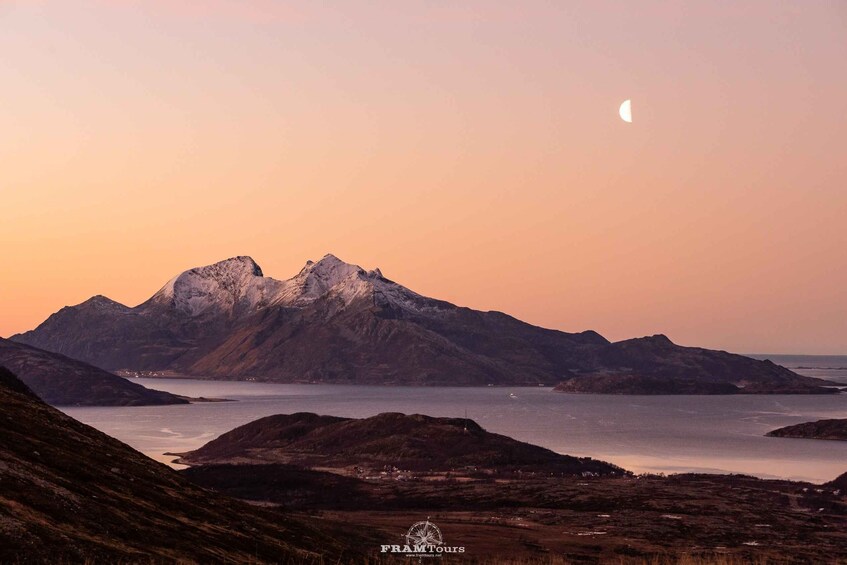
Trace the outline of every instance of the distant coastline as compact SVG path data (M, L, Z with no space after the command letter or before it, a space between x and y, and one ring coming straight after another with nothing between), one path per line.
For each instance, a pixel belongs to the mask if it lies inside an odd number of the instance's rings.
M760 360L764 360L768 359L776 363L791 369L810 369L833 370L847 370L847 354L843 355L824 355L802 354L785 354L741 353L745 356Z

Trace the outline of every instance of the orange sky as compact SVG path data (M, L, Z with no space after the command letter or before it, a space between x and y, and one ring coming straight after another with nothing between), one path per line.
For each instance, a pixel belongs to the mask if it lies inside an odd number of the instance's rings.
M141 302L179 271L243 253L253 256L269 275L285 279L327 252L384 274L416 291L479 309L497 309L536 324L571 331L593 328L613 340L661 332L680 343L748 352L847 353L847 53L847 8L843 2L609 2L443 2L368 2L304 3L224 1L149 1L0 1L0 336L32 328L56 309L100 293L130 305ZM616 109L627 97L633 100L634 124L621 122Z

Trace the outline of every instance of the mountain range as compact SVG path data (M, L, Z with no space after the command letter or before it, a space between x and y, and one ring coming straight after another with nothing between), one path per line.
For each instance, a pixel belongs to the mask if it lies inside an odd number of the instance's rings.
M418 385L550 385L583 377L620 376L727 383L759 392L831 392L821 380L804 377L777 365L729 353L677 346L663 335L612 343L594 331L571 333L534 326L503 313L477 311L421 295L389 279L377 269L366 270L327 254L318 262L309 261L297 275L284 281L265 276L253 258L242 256L179 273L141 305L129 307L99 295L80 304L59 310L35 329L12 337L14 341L72 357L108 370L163 371L198 377L294 382Z

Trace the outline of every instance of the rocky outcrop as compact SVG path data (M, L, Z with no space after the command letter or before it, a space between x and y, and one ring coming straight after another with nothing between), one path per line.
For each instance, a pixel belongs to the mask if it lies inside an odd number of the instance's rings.
M847 441L847 419L826 419L818 421L803 423L789 426L777 429L765 434L770 437L797 438Z

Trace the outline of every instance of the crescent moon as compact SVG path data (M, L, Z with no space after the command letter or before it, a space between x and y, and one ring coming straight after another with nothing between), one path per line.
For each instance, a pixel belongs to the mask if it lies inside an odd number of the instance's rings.
M632 100L628 99L620 105L619 112L620 116L622 120L628 123L632 123L631 101Z

